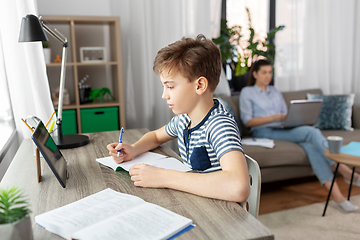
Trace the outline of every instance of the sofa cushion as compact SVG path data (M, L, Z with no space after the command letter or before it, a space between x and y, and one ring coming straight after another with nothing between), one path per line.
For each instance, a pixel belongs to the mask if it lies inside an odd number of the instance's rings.
M352 123L351 125L352 108L354 101L354 94L342 95L327 95L311 94L307 94L308 99L312 100L319 99L323 99L323 103L318 120L314 127L321 129L332 129L347 130L351 130Z
M255 159L258 163L261 168L281 166L309 166L309 164L306 153L301 146L295 143L286 141L274 140L275 145L274 148L268 148L257 146L243 145L243 149L245 153Z
M324 136L324 137L333 136L340 136L344 138L343 143L344 146L352 141L355 141L360 142L360 129L354 129L353 131L335 130L323 130L321 131Z

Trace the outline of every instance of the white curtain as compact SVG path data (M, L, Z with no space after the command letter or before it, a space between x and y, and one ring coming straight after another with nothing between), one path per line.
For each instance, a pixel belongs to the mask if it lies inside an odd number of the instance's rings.
M120 17L121 29L122 53L125 91L126 113L126 128L141 128L145 127L151 130L158 128L166 124L173 116L172 112L161 97L162 93L162 87L159 77L155 75L152 69L154 59L158 50L177 40L185 36L190 37L194 37L201 33L210 39L219 32L220 17L221 11L221 0L155 0L151 1L145 0L110 0L111 14Z
M1 43L2 45L5 68L9 89L12 107L19 139L19 143L25 138L30 138L31 132L20 119L32 115L36 116L46 122L54 110L51 100L49 87L46 72L44 56L41 42L31 43L18 43L21 19L28 14L32 14L37 15L35 0L14 0L10 1L1 1L0 12Z
M285 29L276 34L276 40L275 86L282 91L306 89L313 88L320 88L326 94L339 94L356 93L357 99L354 100L360 104L360 17L358 13L360 12L360 2L356 0L319 0L315 1L307 0L276 0L276 25L285 25Z

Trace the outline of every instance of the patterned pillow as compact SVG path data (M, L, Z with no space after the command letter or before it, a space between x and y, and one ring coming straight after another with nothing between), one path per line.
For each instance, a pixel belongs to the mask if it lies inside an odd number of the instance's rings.
M329 129L348 130L352 130L352 124L351 120L352 112L352 106L354 102L354 98L355 94L341 95L325 95L311 94L307 94L307 98L310 100L323 99L323 103L318 120L314 127L321 129Z

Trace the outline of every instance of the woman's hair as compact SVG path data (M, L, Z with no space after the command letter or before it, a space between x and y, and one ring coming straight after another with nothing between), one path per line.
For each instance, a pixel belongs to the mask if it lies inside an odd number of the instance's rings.
M261 67L263 66L267 66L272 65L270 61L266 59L261 59L256 61L252 64L252 65L250 69L250 73L248 82L247 86L251 86L255 85L256 80L253 75L253 72L258 72Z
M164 74L165 75L171 76L175 74L180 74L191 82L202 76L208 80L209 88L211 91L215 91L215 89L218 85L221 71L221 54L219 49L215 43L208 39L204 35L200 34L195 38L183 38L159 50L154 61L153 70L158 75Z

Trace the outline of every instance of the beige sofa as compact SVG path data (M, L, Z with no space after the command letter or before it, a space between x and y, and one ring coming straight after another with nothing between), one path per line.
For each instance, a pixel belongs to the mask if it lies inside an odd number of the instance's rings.
M271 149L257 146L253 146L243 145L243 148L246 154L253 158L258 162L261 169L262 179L263 183L289 179L311 176L314 175L305 152L298 144L285 141L279 141L275 140L275 147ZM323 136L336 135L344 137L344 145L352 141L360 141L360 106L354 105L352 110L352 126L355 131L337 130L322 130ZM309 89L311 90L306 90L291 92L283 92L284 98L288 105L291 100L295 100L306 99L306 93L318 94L322 94L321 89ZM240 120L239 109L239 96L217 96L229 103L235 114ZM240 126L243 138L251 137L249 134L249 130L240 122Z

